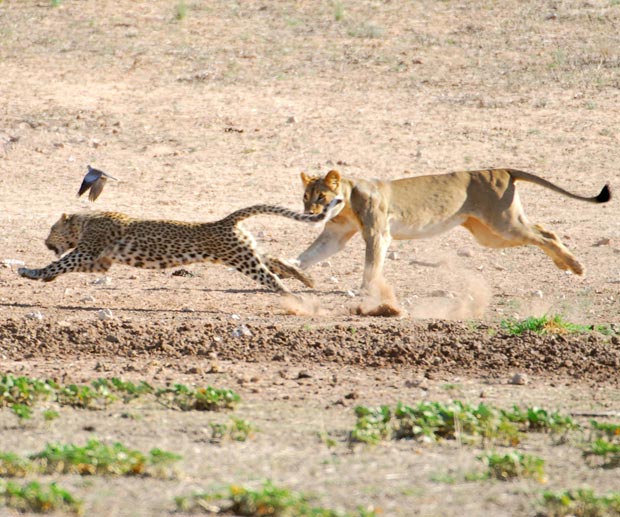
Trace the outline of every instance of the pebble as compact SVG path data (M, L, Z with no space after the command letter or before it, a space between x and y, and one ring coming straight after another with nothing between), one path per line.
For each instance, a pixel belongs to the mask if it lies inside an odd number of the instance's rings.
M534 290L530 292L530 296L536 298L540 298L541 300L544 296L543 292L540 290Z
M95 300L95 299L92 295L88 295L80 299L81 302L94 302Z
M292 124L297 123L298 120L297 119L295 116L289 116L287 119L287 123Z
M348 294L346 295L352 298L356 297L357 295L354 291L350 290L347 290L346 294Z
M320 263L320 266L325 268L326 267L331 267L332 265L330 261L324 261Z
M35 312L30 312L24 315L28 319L36 320L40 321L44 319L44 315L39 311L33 311Z
M459 249L457 252L457 256L464 257L473 257L473 251L467 248L462 248L464 249Z
M239 315L237 314L232 314L231 317L231 319L235 320L239 320L241 319Z
M529 380L527 375L523 373L517 373L513 375L509 381L509 384L516 385L525 385L529 383Z
M107 308L97 311L97 316L99 320L104 321L109 320L114 318L114 316L111 310Z
M111 278L106 275L103 276L92 281L91 284L96 285L110 285L112 281Z
M15 266L24 266L25 262L21 260L17 259L6 258L8 259L2 259L2 265L6 267Z
M398 260L399 258L398 252L394 251L392 251L387 255L388 259L393 260Z
M333 276L332 276L329 278L330 282L335 283L339 283L339 279L337 277Z
M252 332L250 330L246 325L242 324L232 331L232 336L234 337L249 336L247 337L252 336Z
M429 296L432 297L450 298L451 299L455 298L455 293L445 290L435 290L430 293Z

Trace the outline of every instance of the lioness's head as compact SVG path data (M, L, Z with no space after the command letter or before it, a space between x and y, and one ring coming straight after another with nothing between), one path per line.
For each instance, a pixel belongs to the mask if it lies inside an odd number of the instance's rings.
M304 209L306 213L316 214L322 213L326 206L335 198L343 199L341 184L341 177L338 171L330 170L324 177L318 176L309 176L305 173L301 171L301 179L304 186ZM332 218L336 216L344 207L346 203L341 203L334 208Z
M80 226L76 220L76 214L68 215L63 213L58 221L53 225L45 242L46 246L58 256L60 256L66 251L75 247L79 241Z

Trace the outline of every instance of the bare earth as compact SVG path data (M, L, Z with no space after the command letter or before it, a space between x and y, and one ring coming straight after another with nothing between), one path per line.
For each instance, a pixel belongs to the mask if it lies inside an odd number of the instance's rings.
M351 315L359 303L364 249L356 236L345 251L312 269L316 290L286 281L306 302L295 316L284 299L223 266L198 264L185 267L193 277L114 266L106 277L72 273L45 285L18 277L16 261L40 268L54 258L42 243L52 223L64 212L99 209L121 211L137 217L208 221L257 202L302 209L300 171L316 174L335 168L350 176L387 178L504 166L531 171L581 195L596 195L605 183L618 187L620 96L620 6L608 1L521 2L353 1L348 2L220 1L204 2L65 0L58 8L43 0L6 0L0 3L0 290L0 372L78 382L114 376L162 385L173 382L233 388L243 399L235 413L260 429L250 442L212 445L207 438L208 423L228 418L220 414L174 412L158 406L113 406L104 411L60 410L60 418L48 425L39 418L21 426L8 408L0 409L0 450L30 454L49 441L84 442L90 435L145 450L158 446L183 455L176 480L76 478L65 476L56 479L85 501L86 515L164 515L174 509L173 497L233 482L257 487L265 479L314 496L317 504L349 511L373 506L386 515L536 515L541 490L591 487L601 492L617 488L617 472L586 467L575 445L552 446L548 436L530 438L521 450L544 457L549 481L439 483L432 479L473 469L478 449L448 443L432 446L409 442L349 448L345 436L354 424L353 406L454 399L500 405L531 404L576 414L619 414L620 347L617 335L586 334L508 336L500 322L552 313L582 325L620 324L620 220L615 199L603 207L581 203L529 184L518 184L528 217L557 233L587 268L583 278L559 271L539 249L483 250L463 228L428 240L395 242L384 273L407 315L398 319L364 318ZM321 229L274 217L257 217L246 224L266 250L283 257L298 256ZM122 180L108 183L97 203L74 197L88 163ZM513 373L527 374L527 385L509 385ZM337 446L329 448L319 433L334 437ZM100 310L109 308L113 318L101 322Z

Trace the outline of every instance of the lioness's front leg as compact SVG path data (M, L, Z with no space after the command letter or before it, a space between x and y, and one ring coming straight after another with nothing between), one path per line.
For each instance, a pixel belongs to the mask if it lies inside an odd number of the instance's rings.
M23 277L35 280L51 281L55 279L58 275L71 272L103 272L110 268L111 261L95 260L90 253L84 252L78 249L75 249L60 259L43 268L39 269L19 268L17 273Z
M323 231L317 238L296 260L297 263L301 269L306 269L319 262L326 259L344 248L346 244L358 230L356 226L348 222L342 223L333 221L329 221L326 225Z

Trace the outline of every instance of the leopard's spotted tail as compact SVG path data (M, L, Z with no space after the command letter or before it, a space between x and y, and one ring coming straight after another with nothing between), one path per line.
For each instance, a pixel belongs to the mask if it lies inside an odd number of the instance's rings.
M225 217L221 222L235 225L244 220L250 217L258 215L276 215L302 222L315 223L330 218L335 208L343 202L343 199L336 198L327 205L322 213L318 214L304 214L280 207L271 205L256 205L238 210Z

